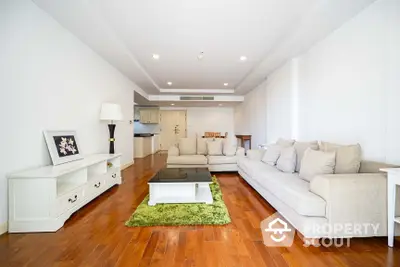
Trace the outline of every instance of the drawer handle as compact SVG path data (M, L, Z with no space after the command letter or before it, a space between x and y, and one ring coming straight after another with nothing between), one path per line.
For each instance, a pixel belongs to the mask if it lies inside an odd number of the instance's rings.
M116 174L114 174L113 173L112 178L116 178Z
M76 195L75 194L74 199L70 198L69 197L68 202L73 203L77 201L78 196Z
M99 188L101 184L101 182L99 182L93 186L97 187L95 188Z

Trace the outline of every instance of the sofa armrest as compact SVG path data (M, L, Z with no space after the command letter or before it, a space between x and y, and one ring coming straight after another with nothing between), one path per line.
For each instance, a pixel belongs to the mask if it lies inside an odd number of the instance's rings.
M238 147L236 152L236 156L239 157L245 157L245 149L242 147Z
M265 150L261 150L257 149L259 150L255 149L257 150L248 150L247 153L247 158L248 158L252 160L262 161L261 160L265 152Z
M174 146L171 146L168 150L168 157L173 156L179 156L180 153L178 147Z
M310 182L310 191L315 194L323 198L326 202L326 214L329 224L343 225L347 223L362 225L369 224L379 225L378 231L378 235L384 235L387 230L387 211L386 204L387 200L386 175L381 173L358 173L354 174L340 174L318 175ZM368 227L368 229L362 229L364 236L372 236L376 235L372 227Z

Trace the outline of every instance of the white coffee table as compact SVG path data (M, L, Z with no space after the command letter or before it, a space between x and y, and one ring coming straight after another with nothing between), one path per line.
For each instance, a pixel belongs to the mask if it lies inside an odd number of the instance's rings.
M148 182L149 186L149 198L148 205L152 206L163 203L200 203L213 204L213 199L209 185L212 183L211 174L207 168L166 168L161 170Z

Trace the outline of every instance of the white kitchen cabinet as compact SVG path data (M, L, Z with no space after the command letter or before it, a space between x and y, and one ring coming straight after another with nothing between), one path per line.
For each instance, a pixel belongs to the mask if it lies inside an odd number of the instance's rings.
M153 154L157 153L160 149L159 135L157 134L155 134L152 138L152 154Z
M148 137L134 137L134 157L137 158L142 158L152 154L152 139L154 139L150 136Z
M159 122L159 109L151 108L141 108L139 112L140 112L140 122L143 124L158 124Z

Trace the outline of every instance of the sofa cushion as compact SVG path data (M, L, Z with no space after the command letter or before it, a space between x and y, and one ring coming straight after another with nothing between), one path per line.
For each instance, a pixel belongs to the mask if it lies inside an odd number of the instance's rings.
M208 155L217 156L223 155L222 150L222 140L218 139L217 139L213 141L207 141L207 147Z
M281 150L280 156L278 160L277 161L276 167L283 172L292 173L295 171L296 163L296 152L293 146L289 147L286 147Z
M276 168L274 167L257 160L253 160L245 157L242 157L237 159L237 163L239 168L249 176L253 178L256 173L263 172L269 172L273 171L279 173L280 171Z
M273 144L268 146L261 160L263 162L272 166L275 166L280 156L282 148L283 148L282 146L275 144Z
M237 147L232 145L227 141L224 141L223 144L223 155L228 156L234 156L236 155Z
M179 141L179 147L180 155L196 155L196 138L181 138Z
M307 148L310 148L314 150L318 150L319 148L319 146L318 141L304 142L297 142L297 140L294 144L294 147L296 151L297 158L296 165L296 170L294 171L298 172L300 171L301 161L303 157L304 153Z
M319 196L309 191L309 183L299 178L299 173L285 173L277 171L275 167L269 166L272 169L266 169L256 172L254 178L261 186L270 192L283 202L294 210L299 214L305 216L316 216L325 217L326 213L326 201Z
M197 155L207 155L207 139L203 138L197 138Z
M327 152L332 151L336 151L336 164L335 168L334 173L358 173L360 168L361 162L361 147L359 144L351 145L340 145L327 142L321 142L320 149Z
M281 138L279 138L276 143L276 144L281 146L284 147L289 147L293 145L295 141L296 140L289 140Z
M167 159L167 164L180 165L207 165L207 160L206 156L200 155L182 155L180 156L169 156Z
M317 175L322 174L331 174L334 172L335 164L335 160L336 152L332 151L333 152L327 152L314 150L308 147L304 153L299 174L301 178L310 181Z
M179 156L179 149L175 146L173 146L169 148L168 152L168 156Z
M207 156L208 160L208 164L212 165L227 164L236 164L237 162L237 157L233 156L209 156L211 155Z

